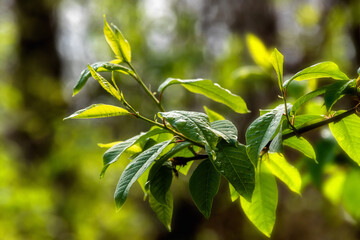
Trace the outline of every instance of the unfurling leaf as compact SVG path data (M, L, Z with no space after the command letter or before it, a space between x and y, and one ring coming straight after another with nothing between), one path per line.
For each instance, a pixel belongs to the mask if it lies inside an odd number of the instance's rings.
M125 109L115 106L103 104L94 104L84 109L79 110L74 113L68 117L67 117L63 120L68 119L79 119L100 118L111 117L116 116L127 115L131 114Z

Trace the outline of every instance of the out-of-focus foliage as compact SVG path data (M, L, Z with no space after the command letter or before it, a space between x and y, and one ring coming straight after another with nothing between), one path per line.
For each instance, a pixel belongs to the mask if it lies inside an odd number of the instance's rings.
M53 10L58 17L53 24L58 26L56 35L57 47L63 64L59 68L62 72L62 92L47 93L55 85L52 78L44 78L38 73L45 67L35 64L30 66L32 83L25 88L45 101L51 103L56 116L40 122L37 115L48 116L49 112L40 104L27 108L23 89L13 83L21 80L14 78L14 67L19 61L20 20L15 16L18 1L6 0L1 3L0 26L0 135L0 238L9 239L118 239L124 236L133 239L193 238L198 239L237 239L241 236L246 239L264 239L239 212L237 204L229 205L228 186L220 185L220 195L214 199L212 220L206 221L196 214L196 209L187 203L191 196L184 182L189 181L184 176L174 180L174 211L175 223L172 234L166 235L161 225L153 221L154 215L142 202L143 193L139 187L129 197L133 199L117 214L111 196L124 163L118 161L119 168L109 169L105 179L99 180L102 150L96 147L97 142L111 142L115 139L128 139L134 130L138 132L148 129L148 125L128 121L128 116L118 120L100 121L96 120L84 123L61 121L70 112L96 102L113 103L93 84L70 103L71 89L78 78L80 71L95 60L110 59L111 51L106 45L101 30L103 26L102 15L106 14L108 21L118 24L132 45L132 58L147 81L154 87L168 77L191 79L202 77L210 79L244 97L252 114L238 117L225 107L220 107L202 97L195 96L180 88L168 88L165 97L169 107L202 111L204 104L235 121L240 131L239 136L243 136L250 120L259 114L253 110L271 108L278 105L276 94L280 94L271 78L272 71L257 65L249 50L246 32L250 32L265 42L266 47L276 46L286 58L285 75L320 61L334 61L351 78L357 75L353 72L360 64L359 44L360 2L355 0L345 2L337 1L264 1L275 14L277 31L267 35L255 28L233 24L237 16L256 16L255 25L266 25L263 12L255 11L234 15L234 11L257 5L244 1L221 1L210 4L208 0L198 1L78 1L58 0ZM357 229L352 220L343 210L357 214L354 204L359 202L357 195L352 194L358 185L358 174L343 151L336 147L335 141L326 139L330 133L325 129L319 134L311 134L308 138L314 145L319 165L304 157L295 163L304 175L302 180L304 191L301 199L280 188L278 222L274 229L273 239L287 239L291 236L298 236L304 239L357 239ZM23 145L11 136L12 129L19 127L29 135L20 135L22 139L30 137L36 142L49 132L54 138L50 145L42 145L48 151L40 156L32 146ZM144 113L150 103L141 101L144 94L134 87L135 83L115 73L115 77L128 92L128 96ZM293 100L323 84L325 81L295 82L288 89L289 98ZM316 111L320 114L326 114L326 107L315 102L308 103L301 110L303 114ZM63 98L70 105L66 112L56 104ZM30 162L23 149L31 149L37 160ZM352 100L345 99L337 104L343 106ZM41 56L33 57L51 59L46 52ZM291 152L295 160L299 156ZM192 220L185 221L190 215ZM26 123L20 123L26 117Z

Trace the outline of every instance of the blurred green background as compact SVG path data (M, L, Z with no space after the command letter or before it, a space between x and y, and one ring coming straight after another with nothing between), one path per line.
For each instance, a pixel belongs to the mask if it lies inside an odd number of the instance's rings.
M104 0L100 1L78 0L0 0L0 9L0 239L193 239L200 240L265 239L246 218L236 202L231 203L228 188L224 180L215 199L211 219L205 221L192 202L187 185L188 177L181 174L172 187L174 198L173 232L168 234L145 201L140 186L132 188L127 204L117 214L112 194L125 163L120 163L110 167L104 179L99 179L104 149L100 149L97 144L126 139L150 128L146 123L126 117L98 120L61 120L74 111L94 103L113 103L112 99L91 79L82 92L72 99L72 89L86 64L114 58L103 36L103 14L120 28L132 46L133 63L143 78L155 92L158 85L168 77L185 78L209 78L243 97L252 113L245 115L235 114L229 109L174 87L169 88L164 97L167 110L180 109L202 111L204 104L224 115L238 125L240 141L244 143L244 133L250 122L258 116L258 110L275 106L278 99L277 83L268 64L251 51L251 44L257 44L252 36L257 36L269 50L276 46L285 56L285 74L294 73L309 65L325 60L334 61L351 78L357 77L356 71L360 64L360 0L312 0L300 1L270 0L196 0ZM306 135L314 145L318 156L319 165L290 151L287 158L302 171L304 188L302 197L296 196L279 182L279 202L277 219L272 239L360 239L360 228L356 220L359 216L360 172L337 145L326 129ZM154 107L134 81L119 75L115 76L128 101L147 116L154 114ZM316 82L294 83L289 95L293 100L316 87ZM305 111L325 112L320 101L306 106ZM346 108L350 100L339 102L339 108Z

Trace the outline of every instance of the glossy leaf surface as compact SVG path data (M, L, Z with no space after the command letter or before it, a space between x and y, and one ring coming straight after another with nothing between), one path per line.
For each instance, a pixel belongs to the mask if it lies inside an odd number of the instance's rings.
M305 138L295 136L284 140L283 143L285 145L297 150L301 152L306 156L316 161L316 154L312 146Z
M237 129L233 123L227 120L219 120L210 123L212 129L216 130L223 139L229 143L231 143L235 144L237 141L238 136L238 132Z

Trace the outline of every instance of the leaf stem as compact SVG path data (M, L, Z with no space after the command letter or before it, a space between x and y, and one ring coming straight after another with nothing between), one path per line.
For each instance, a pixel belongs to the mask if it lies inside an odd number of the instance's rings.
M146 85L145 85L140 76L137 72L133 66L130 62L126 62L131 69L134 73L134 76L132 73L131 75L142 87L145 91L155 103L157 107L158 107L160 111L165 112L165 110L162 105L161 103L154 95Z

